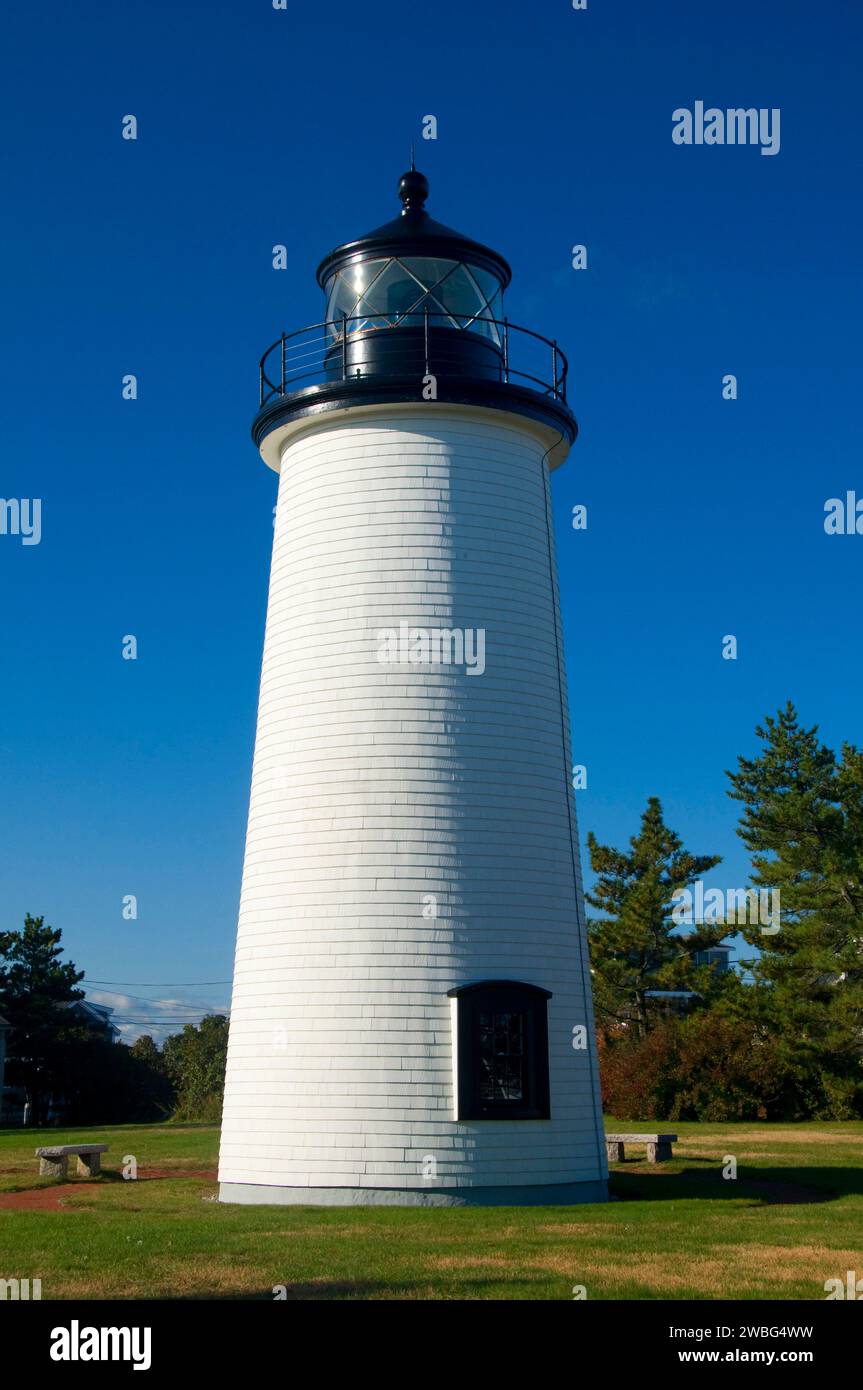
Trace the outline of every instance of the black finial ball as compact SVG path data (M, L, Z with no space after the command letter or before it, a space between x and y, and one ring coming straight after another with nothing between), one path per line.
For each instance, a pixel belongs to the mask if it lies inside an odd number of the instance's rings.
M399 196L403 204L403 214L422 209L429 192L429 186L427 178L417 170L412 169L401 176L398 187Z

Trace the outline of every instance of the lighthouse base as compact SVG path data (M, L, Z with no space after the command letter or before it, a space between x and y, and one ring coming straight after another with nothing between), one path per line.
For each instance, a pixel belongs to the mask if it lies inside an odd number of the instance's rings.
M297 1187L221 1182L219 1200L224 1203L259 1205L366 1206L431 1207L572 1205L608 1202L607 1183L597 1180L559 1184L551 1184L421 1189L378 1188Z

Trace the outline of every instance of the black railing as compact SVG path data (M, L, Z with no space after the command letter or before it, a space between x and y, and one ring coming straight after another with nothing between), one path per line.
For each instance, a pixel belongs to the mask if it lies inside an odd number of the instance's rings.
M373 319L368 314L323 321L289 334L284 333L264 353L259 363L260 405L310 385L342 379L447 375L475 376L524 385L566 403L567 358L555 341L503 319L477 318L460 327L450 314L431 312L425 307L391 323Z

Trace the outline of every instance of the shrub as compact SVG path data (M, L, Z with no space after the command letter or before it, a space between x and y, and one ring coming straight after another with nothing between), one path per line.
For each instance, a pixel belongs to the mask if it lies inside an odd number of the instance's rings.
M603 1101L606 1110L622 1119L730 1121L806 1119L826 1109L834 1119L852 1108L846 1091L831 1097L813 1079L812 1070L799 1068L779 1037L755 1020L704 1010L682 1019L663 1019L642 1040L622 1032L601 1039L600 1066Z

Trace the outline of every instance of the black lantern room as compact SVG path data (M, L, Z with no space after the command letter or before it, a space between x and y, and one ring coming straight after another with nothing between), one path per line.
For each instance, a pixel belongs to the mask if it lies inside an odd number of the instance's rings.
M512 276L509 265L498 252L431 218L425 207L430 189L426 177L413 167L399 179L400 214L364 236L336 247L320 264L316 275L325 297L323 322L291 334L283 334L260 361L261 408L252 432L258 444L272 430L294 418L353 405L420 400L481 405L526 414L555 426L570 443L578 428L566 402L567 362L556 343L507 321L503 296Z
M385 360L411 352L405 332L396 340L380 334L379 330L394 329L413 330L414 335L434 333L437 346L451 363L495 374L502 360L503 293L512 275L502 256L432 219L424 208L429 189L426 177L414 168L402 176L398 190L403 206L399 216L363 237L338 248L322 261L317 276L326 296L326 314L330 335L338 343L347 332L350 363L366 371L376 368L381 345L386 344Z

